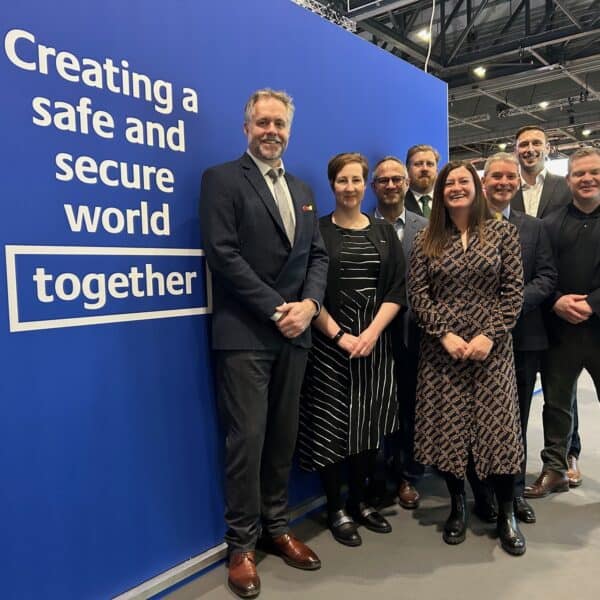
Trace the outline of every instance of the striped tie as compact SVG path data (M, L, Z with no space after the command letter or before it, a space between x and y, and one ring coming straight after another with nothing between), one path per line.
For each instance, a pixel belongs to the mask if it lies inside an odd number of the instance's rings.
M267 174L271 179L273 183L274 198L282 220L286 234L291 244L293 245L295 234L295 226L294 217L284 189L282 189L281 178L278 172L274 169L270 169Z

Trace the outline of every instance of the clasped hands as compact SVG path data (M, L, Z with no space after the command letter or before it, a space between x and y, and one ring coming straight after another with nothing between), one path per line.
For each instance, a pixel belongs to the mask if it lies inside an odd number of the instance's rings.
M474 337L468 342L458 335L448 332L442 336L441 341L443 347L454 360L467 360L484 361L489 355L493 346L493 341L483 334L479 334Z
M575 294L565 294L558 299L553 306L553 311L560 317L570 323L575 325L583 322L589 319L593 312L591 307L587 301L587 295Z
M311 322L317 311L316 303L309 299L298 302L294 302L284 303L276 307L276 311L281 313L281 317L275 323L280 332L287 338L293 339L301 334L310 326Z
M348 354L350 358L362 358L370 355L380 334L373 328L368 327L359 334L359 337L345 332L338 342L338 346Z

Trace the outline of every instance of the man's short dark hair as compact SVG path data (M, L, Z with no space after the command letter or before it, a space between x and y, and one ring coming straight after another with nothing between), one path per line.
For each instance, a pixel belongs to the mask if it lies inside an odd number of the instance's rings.
M516 132L515 137L515 141L518 141L518 139L524 132L531 131L539 131L543 133L545 138L546 138L546 134L544 129L542 127L535 125L527 125L522 127Z

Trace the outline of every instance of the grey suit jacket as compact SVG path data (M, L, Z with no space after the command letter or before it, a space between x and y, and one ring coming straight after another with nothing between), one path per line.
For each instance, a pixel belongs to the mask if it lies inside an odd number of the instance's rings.
M420 331L409 305L407 310L396 318L395 323L395 333L403 343L404 347L415 354L418 350L420 335ZM428 220L424 217L407 209L405 212L405 222L402 243L406 266L407 270L415 236L419 231L427 226ZM373 218L377 219L374 212L372 214Z
M536 217L543 218L560 208L570 203L572 198L572 195L564 177L547 172L542 189L540 200ZM525 211L522 189L519 189L511 202L511 207L525 214Z

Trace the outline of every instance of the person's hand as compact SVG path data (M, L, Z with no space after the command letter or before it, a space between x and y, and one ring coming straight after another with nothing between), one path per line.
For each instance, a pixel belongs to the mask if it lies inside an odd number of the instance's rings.
M592 310L586 299L588 295L572 294L565 294L556 301L553 307L553 311L561 318L572 324L578 324L587 320L592 315Z
M466 341L461 337L453 333L449 332L441 336L440 342L446 351L453 359L458 360L462 359L465 352L466 352L468 345Z
M282 314L276 325L280 332L286 337L292 339L298 336L308 328L317 310L315 303L311 300L307 299L300 302L293 302L287 303L277 306L275 310Z
M380 334L371 327L367 327L358 337L358 342L350 356L350 358L366 357L371 353Z
M463 355L462 359L465 360L471 359L477 361L484 361L489 356L494 344L492 340L483 334L480 334L476 336L468 343L467 348Z
M344 335L338 340L337 345L350 356L352 356L352 354L359 341L359 338L353 335L348 333L344 333Z

